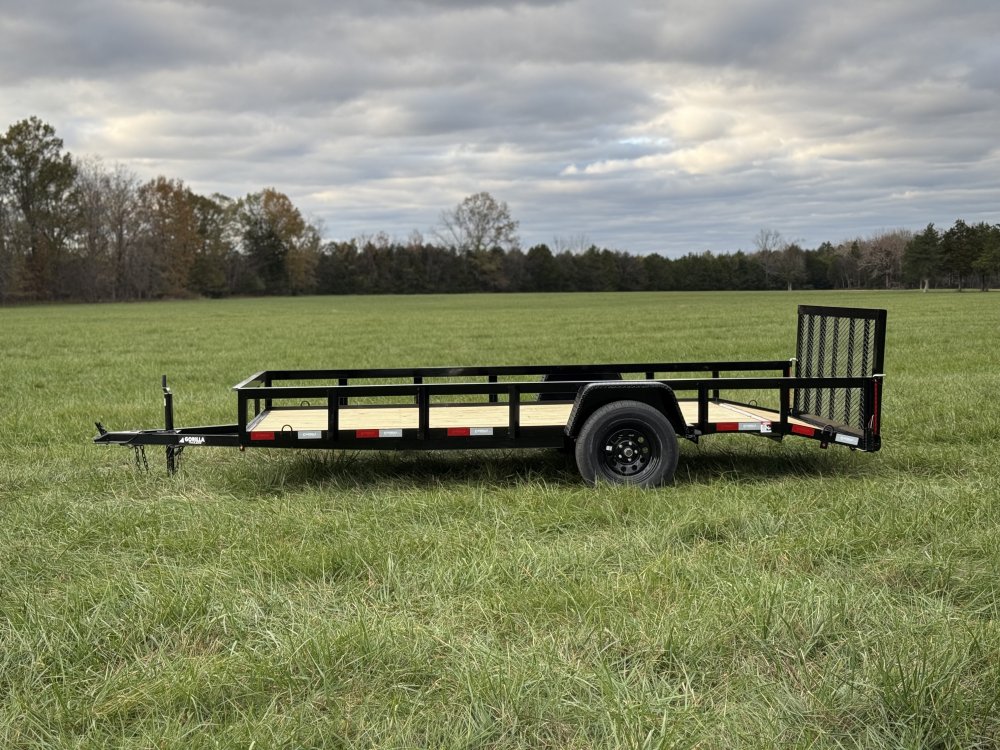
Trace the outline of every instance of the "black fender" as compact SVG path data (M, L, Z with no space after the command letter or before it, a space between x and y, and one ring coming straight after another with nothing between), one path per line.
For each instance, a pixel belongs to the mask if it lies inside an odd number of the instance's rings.
M574 372L567 371L555 371L544 375L541 382L564 381L622 381L621 373L609 372L585 371ZM538 394L538 401L567 401L574 400L580 389L570 386L571 390L560 392Z
M588 384L579 390L565 428L566 437L575 439L586 421L596 410L609 403L622 400L628 400L646 403L663 413L680 437L687 435L689 431L673 390L663 383L640 380L641 381L601 382Z

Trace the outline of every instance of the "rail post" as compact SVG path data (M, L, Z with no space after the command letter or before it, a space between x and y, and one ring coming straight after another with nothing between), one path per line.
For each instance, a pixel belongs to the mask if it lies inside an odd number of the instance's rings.
M164 373L162 377L162 385L164 400L164 416L165 430L169 432L174 430L173 395L167 384L167 377ZM176 470L176 454L174 445L165 446L166 467L169 475L173 475Z

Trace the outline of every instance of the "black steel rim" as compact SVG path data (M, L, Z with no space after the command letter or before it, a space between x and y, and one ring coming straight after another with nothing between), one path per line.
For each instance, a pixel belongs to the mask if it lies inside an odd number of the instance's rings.
M651 470L660 461L660 449L659 442L643 428L635 425L625 425L609 430L601 444L603 464L607 473L615 477L632 478L639 476Z

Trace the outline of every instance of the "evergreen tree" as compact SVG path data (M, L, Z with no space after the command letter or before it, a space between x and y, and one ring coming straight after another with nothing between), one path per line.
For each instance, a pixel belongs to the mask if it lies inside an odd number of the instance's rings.
M973 263L974 270L980 275L980 287L982 291L989 291L991 281L996 281L1000 275L1000 225L989 225L985 223L975 225L974 230L978 237L979 253Z
M543 243L530 248L526 255L527 290L539 292L549 292L559 290L559 271L558 266L548 246Z
M903 260L903 268L904 274L910 281L918 281L921 291L925 292L929 289L931 278L938 273L941 263L941 238L933 223L929 223L923 232L914 235L905 248Z
M962 291L966 278L973 274L975 261L981 254L978 246L976 233L963 220L958 219L951 228L944 233L941 244L942 253L942 268L952 274L957 285L958 291Z

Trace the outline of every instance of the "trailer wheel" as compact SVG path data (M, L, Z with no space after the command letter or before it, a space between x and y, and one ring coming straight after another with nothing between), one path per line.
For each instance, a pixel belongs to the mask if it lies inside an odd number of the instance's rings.
M575 450L577 465L581 475L588 484L595 484L598 480L616 484L631 484L647 487L655 487L672 480L678 461L678 447L676 434L671 424L661 412L649 404L635 401L616 401L597 409L585 422L578 436Z

